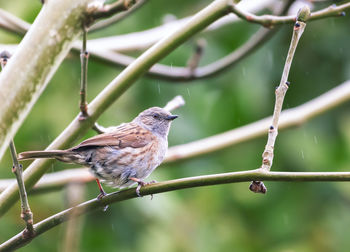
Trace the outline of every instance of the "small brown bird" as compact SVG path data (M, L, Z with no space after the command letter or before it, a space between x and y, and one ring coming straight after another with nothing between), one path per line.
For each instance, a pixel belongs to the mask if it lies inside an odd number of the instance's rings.
M122 124L107 133L101 134L88 139L76 146L66 150L38 151L33 151L23 152L18 155L18 159L22 160L40 158L53 158L63 162L79 164L88 167L97 178L96 180L100 190L99 199L106 194L100 184L99 179L114 187L120 188L132 186L133 184L138 183L136 191L137 195L140 196L140 187L146 184L143 180L149 176L156 167L160 165L164 158L168 147L168 143L167 138L171 123L178 116L172 114L166 110L158 107L152 107L142 112L131 122Z

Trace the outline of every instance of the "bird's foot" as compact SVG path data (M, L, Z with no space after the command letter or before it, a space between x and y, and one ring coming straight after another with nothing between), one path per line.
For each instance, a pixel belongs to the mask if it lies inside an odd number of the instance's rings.
M105 191L103 189L100 183L99 179L96 179L96 181L98 185L100 192L101 193L97 196L97 200L100 201L107 195ZM108 208L110 206L106 205L105 205L103 209L104 213Z
M141 187L155 183L157 182L153 180L149 182L145 182L140 179L132 177L133 178L129 178L132 180L138 183L138 185L136 189L136 193L138 197L143 197L140 193L140 191ZM153 194L151 194L151 199L153 199Z
M99 200L99 201L104 197L107 195L104 191L102 193L102 190L98 196L97 195L97 200Z

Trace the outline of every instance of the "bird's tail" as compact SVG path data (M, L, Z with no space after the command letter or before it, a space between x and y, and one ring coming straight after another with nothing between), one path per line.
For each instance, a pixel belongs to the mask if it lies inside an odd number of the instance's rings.
M67 154L67 151L63 150L53 150L51 151L31 151L23 152L18 154L18 160L23 160L41 158L55 158L63 156L65 154Z

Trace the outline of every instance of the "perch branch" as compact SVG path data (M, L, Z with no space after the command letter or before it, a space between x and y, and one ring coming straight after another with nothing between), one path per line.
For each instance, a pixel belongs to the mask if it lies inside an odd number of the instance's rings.
M276 181L286 181L290 182L299 181L307 182L308 181L350 181L350 172L271 172L267 173L262 171L260 168L256 170L226 173L191 177L185 178L161 182L152 184L142 187L140 191L144 196L183 189L214 185L241 182L245 182L253 180ZM109 205L113 203L122 201L138 197L134 188L132 188L106 195L102 200L93 199L80 204L75 207L68 209L47 218L34 225L34 229L37 237L56 226L68 220L72 212L76 211L76 216L103 209L105 205ZM0 245L0 250L13 250L21 247L32 240L23 237L21 232Z

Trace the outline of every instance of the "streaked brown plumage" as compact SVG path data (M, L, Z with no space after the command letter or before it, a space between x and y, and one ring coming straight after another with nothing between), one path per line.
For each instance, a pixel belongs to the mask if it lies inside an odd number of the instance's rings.
M38 158L54 158L63 162L74 163L89 167L95 176L105 182L114 187L122 188L130 186L136 183L140 183L137 190L138 196L140 186L145 184L142 180L150 175L155 168L160 165L164 158L168 147L168 143L167 138L171 121L178 117L159 107L153 107L142 112L130 123L123 123L107 133L101 134L88 139L76 146L67 150L37 151L22 152L18 155L19 160ZM100 187L102 197L104 193L102 187Z

